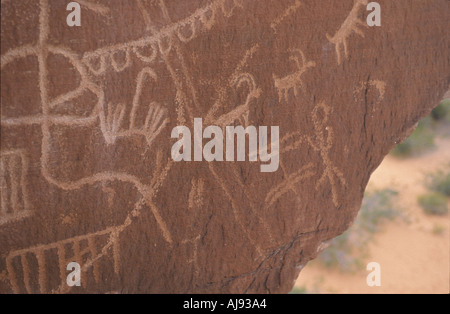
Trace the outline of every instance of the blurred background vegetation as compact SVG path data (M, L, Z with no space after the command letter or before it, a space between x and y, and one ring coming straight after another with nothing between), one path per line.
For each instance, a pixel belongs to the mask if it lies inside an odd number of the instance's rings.
M436 129L440 127L443 124L450 123L450 99L444 99L431 113L431 114L418 122L418 125L414 132L402 143L396 146L391 152L392 155L398 157L410 157L422 154L435 147L435 139Z
M364 270L367 263L368 251L367 253L368 244L372 239L374 234L381 230L384 222L388 220L401 219L407 222L409 218L404 213L397 199L398 191L391 189L383 189L365 193L361 208L353 225L345 232L331 241L329 247L324 250L315 261L315 265L345 273L352 273ZM415 158L433 150L436 146L435 141L437 134L450 138L450 98L445 99L432 111L430 115L419 121L416 129L404 142L399 144L391 151L390 155L398 159ZM435 216L443 216L448 215L448 206L450 195L450 160L437 171L425 174L424 181L427 192L417 196L417 203L426 215ZM295 294L312 293L320 293L321 282L317 282L313 287L308 289L303 286L295 286L291 293ZM436 235L442 234L445 229L442 225L435 224L432 231Z

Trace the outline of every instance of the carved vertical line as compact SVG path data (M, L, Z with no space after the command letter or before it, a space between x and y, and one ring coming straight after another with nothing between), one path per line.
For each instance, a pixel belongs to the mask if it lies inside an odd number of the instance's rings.
M80 245L78 240L74 240L73 243L74 256L75 260L74 261L78 263L82 263L82 258L80 250Z
M142 0L136 0L137 4L142 15L146 26L147 31L155 31L155 27L154 27L148 12L144 5L143 6Z
M150 208L158 224L165 239L169 244L173 243L171 236L171 234L165 223L163 218L161 216L158 209L151 199L147 199L146 202Z
M226 185L222 179L215 170L213 164L209 163L209 168L214 177L222 189L229 200L231 204L231 206L233 210L233 214L236 220L247 237L254 247L258 255L260 256L262 255L262 251L261 249L255 240L251 238L249 233L247 229L244 225L241 219L237 204L235 204L235 199L233 196L232 192L228 189Z
M113 252L114 268L114 272L117 274L119 274L120 268L120 251L119 234L117 231L113 231L111 234L111 238L113 245Z
M20 210L19 205L19 196L18 194L19 190L18 173L16 165L17 166L18 165L17 160L19 157L16 155L11 155L9 159L9 163L8 167L10 175L11 185L11 207L12 211L11 214L14 215L18 214Z
M8 194L7 181L6 177L7 175L6 170L7 170L5 165L7 156L2 156L0 160L0 176L1 200L0 217L2 216L6 216L8 209Z
M28 193L26 185L26 177L28 169L28 162L27 158L24 153L21 156L21 171L20 184L22 199L23 205L23 209L26 210L30 209L30 206L28 198Z
M135 121L137 113L137 109L138 109L140 103L140 99L144 85L147 81L147 77L152 79L155 81L157 80L157 76L153 69L149 67L144 67L140 72L136 80L136 91L133 97L131 113L130 111L130 130L135 129Z
M12 263L12 256L11 258L10 256L6 258L6 264L9 280L14 293L19 294L20 292L19 285L18 287L17 279L13 264Z
M24 253L20 255L21 264L22 266L24 283L27 293L31 294L32 292L32 290L30 284L30 271L28 261L26 257L26 254L28 253Z
M96 255L96 247L95 238L96 237L92 236L88 238L88 245L92 260L93 259L94 259ZM93 263L93 268L94 278L97 284L99 282L100 278L99 267L97 263Z
M46 275L47 277L46 269L45 252L40 250L35 253L38 263L38 276L40 291L42 293L47 293L47 280Z
M65 254L65 248L63 243L58 243L57 250L58 259L60 275L61 287L62 285L63 289L66 288L65 280L66 276L65 277L66 269L66 262L67 262Z

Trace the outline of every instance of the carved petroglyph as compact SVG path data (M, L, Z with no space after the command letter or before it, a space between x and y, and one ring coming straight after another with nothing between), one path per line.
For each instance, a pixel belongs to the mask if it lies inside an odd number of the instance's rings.
M303 166L298 170L293 173L289 172L282 161L282 154L291 151L299 149L304 145L308 145L314 150L319 152L323 167L322 173L315 186L316 190L328 182L331 186L332 199L334 206L339 207L338 198L339 200L338 187L339 182L343 187L347 184L342 172L334 165L330 155L330 151L333 145L333 128L328 124L332 108L324 103L317 104L312 112L312 117L314 129L314 136L303 135L299 132L295 132L285 135L280 141L282 149L280 149L280 166L284 175L285 180L270 190L266 197L266 206L270 207L285 194L291 191L297 195L297 187L298 183L315 175L317 171L313 167L312 163Z
M95 3L89 0L77 0L77 1L80 5L85 7L87 9L105 17L108 17L109 12L110 14L110 9L107 7L98 3Z
M248 118L251 101L259 98L262 92L260 88L257 87L254 78L251 74L247 73L243 73L238 77L231 82L233 87L236 89L241 88L245 83L248 88L249 92L244 103L236 106L236 108L227 113L222 115L215 120L215 124L223 128L229 125L232 125L235 121L239 121L241 125L245 127L249 125Z
M124 116L125 112L125 105L119 104L114 107L111 103L106 106L104 121L102 121L102 114L100 119L103 126L102 130L105 140L107 144L114 144L115 140L119 135L120 128L123 121Z
M50 183L61 189L70 191L79 189L86 185L91 185L101 182L103 187L110 182L116 181L133 184L143 197L121 225L108 229L109 235L107 244L92 253L95 247L94 242L94 237L105 234L105 231L61 241L50 245L43 245L20 251L11 252L6 262L8 270L8 277L15 293L20 290L14 270L17 262L25 274L23 278L27 291L31 292L28 260L30 254L35 256L39 266L39 280L40 291L44 293L48 289L45 266L45 250L50 249L58 249L61 266L64 259L64 253L60 244L65 244L73 242L73 248L77 253L78 241L84 239L88 240L91 257L83 266L83 271L93 267L94 276L98 279L98 273L96 269L96 261L107 254L110 250L114 260L114 269L117 274L120 269L119 234L131 224L133 218L138 217L142 211L143 204L147 204L154 217L166 241L171 244L172 240L171 234L160 214L159 210L153 203L153 199L171 167L172 163L168 160L166 165L157 164L151 184L147 185L141 183L139 179L126 173L116 172L102 172L74 181L64 181L55 177L50 166L51 147L52 139L50 128L56 124L78 127L94 126L100 118L100 124L106 142L114 142L117 136L139 134L145 136L150 147L156 136L167 122L165 110L151 103L143 127L126 130L122 133L122 124L124 117L124 105L113 106L112 103L105 107L103 91L90 80L86 67L77 55L65 49L49 45L47 41L49 32L49 5L47 0L40 0L39 29L39 43L35 46L26 46L11 50L1 56L1 63L2 69L11 62L30 55L37 57L39 65L39 84L42 113L35 116L16 118L2 118L2 126L39 124L42 130L41 157L41 171L44 178ZM61 54L67 58L81 76L80 86L75 90L52 100L48 97L48 79L47 58L49 53ZM85 90L89 90L97 96L98 100L96 107L88 118L82 118L71 116L52 116L50 109L79 96ZM138 81L134 105L138 104L140 94L142 90ZM3 174L7 172L2 170L2 195L11 180L4 182ZM112 196L109 189L108 193L108 204L112 204ZM65 292L65 283L55 292ZM7 168L2 151L2 167ZM23 187L22 193L23 200L27 200L26 194ZM116 62L116 70L124 66ZM7 199L2 197L2 204L7 204ZM150 58L140 53L139 58ZM1 215L2 223L8 219ZM15 201L17 192L13 192L13 199ZM23 157L22 166L26 164ZM80 252L82 257L85 252ZM15 257L21 256L19 260Z
M76 220L76 215L70 214L66 215L62 214L61 216L60 214L60 223L64 225L72 225Z
M51 250L56 250L57 257L59 268L59 272L61 287L68 288L65 282L66 278L66 272L65 267L70 262L75 261L81 264L92 264L94 277L97 282L99 281L99 269L96 263L100 256L99 250L97 248L96 242L102 238L108 238L113 243L112 248L113 253L114 269L117 275L119 270L120 257L117 253L119 249L119 243L117 237L117 228L113 227L97 232L64 240L49 244L35 246L30 248L14 251L8 254L6 261L8 278L12 288L15 293L23 293L20 288L19 281L25 286L27 293L45 293L58 291L49 287L47 267L47 255ZM30 270L29 263L33 258L38 264L37 274L32 274ZM38 278L39 291L33 291L31 284L32 278ZM70 248L73 253L71 256L67 256L66 248ZM82 247L83 243L87 244L85 248ZM18 274L23 273L22 279ZM19 267L18 272L15 266ZM83 262L86 258L88 262Z
M332 127L328 125L329 119L333 108L323 103L319 103L313 110L312 115L315 135L306 138L310 146L320 154L324 167L323 173L316 184L316 190L319 190L319 187L323 185L328 181L331 186L332 195L332 199L335 206L338 207L339 203L338 202L339 197L338 193L337 184L340 183L344 186L346 185L346 181L341 171L334 165L330 155L330 151L333 145L333 136L334 136Z
M342 46L344 49L345 58L349 57L348 56L348 37L355 33L361 36L361 37L365 37L364 32L358 27L367 27L366 23L360 19L358 15L361 8L362 7L367 5L369 0L355 0L353 7L345 20L339 29L332 38L328 33L326 36L329 41L335 45L336 53L337 57L337 61L339 65L342 63Z
M131 59L133 54L141 61L149 63L155 61L158 53L165 56L173 50L173 39L175 35L182 41L191 40L192 36L186 37L184 32L187 25L201 21L200 25L190 28L196 31L202 31L202 22L209 30L214 24L220 10L226 18L231 16L235 8L240 6L239 1L228 1L224 0L216 1L205 7L198 10L190 17L162 28L159 32L141 40L112 46L86 53L81 57L67 49L50 45L47 41L49 33L49 5L47 0L40 0L39 29L39 43L35 46L25 46L9 51L0 57L2 69L11 62L32 55L37 57L39 64L39 85L41 97L42 114L28 117L12 118L2 118L2 125L8 126L37 124L41 125L43 135L41 163L43 176L50 183L64 190L76 190L86 185L91 185L101 181L103 187L110 182L115 181L133 184L144 197L145 201L150 208L167 242L172 243L171 235L152 199L173 164L169 161L165 166L156 167L163 173L158 174L160 179L155 178L150 185L144 185L134 176L118 172L102 172L74 181L62 181L53 176L49 163L51 152L51 136L50 127L55 124L78 127L93 126L99 119L102 132L107 143L114 143L118 137L139 134L145 136L150 147L155 137L168 122L165 109L158 104L151 102L145 122L142 128L137 127L135 121L136 108L139 104L143 81L149 78L156 80L158 76L149 68L144 68L137 78L137 84L130 121L130 130L122 130L125 117L125 104L104 104L104 93L100 87L92 82L88 73L99 75L105 72L110 64L117 73L132 65ZM52 100L48 96L48 78L47 61L48 53L61 54L67 58L81 76L80 85L77 89ZM92 92L98 97L98 103L90 116L86 118L71 116L52 116L50 110L80 96L86 89ZM235 84L240 85L251 81L248 77L236 78ZM109 204L111 204L112 191L107 191ZM98 5L99 13L107 12ZM176 77L175 71L172 67L172 78ZM177 95L181 93L182 87L180 83ZM183 64L183 69L186 74L188 69ZM86 1L85 6L89 5Z
M283 153L298 149L299 149L302 144L306 142L306 136L299 132L293 132L285 135L280 141L280 145L282 148L279 153Z
M149 146L151 146L153 142L157 136L165 127L168 124L169 120L167 117L166 109L154 102L152 102L148 112L146 118L142 131L143 132Z
M219 125L223 128L237 121L244 126L249 124L248 117L250 103L262 95L262 90L257 86L253 75L244 71L244 68L249 60L259 48L259 44L255 44L249 49L246 52L227 81L228 86L236 89L245 86L248 88L248 93L244 104L239 105L230 111L217 117L217 112L224 108L226 102L227 92L227 88L219 88L217 99L207 113L205 120L207 124ZM260 257L264 252L256 240L247 229L244 224L240 207L233 196L232 188L228 186L224 179L218 174L214 163L208 163L209 169L213 177L222 189L229 201L232 209L234 218ZM257 224L263 228L267 233L270 242L273 243L273 237L265 221L260 217L256 206L250 194L237 170L236 166L232 165L233 173L236 181L244 192L252 213ZM248 153L251 159L258 155L258 151L253 151Z
M359 87L355 88L354 92L353 93L355 101L360 101L361 99L361 94L365 91L367 92L368 89L373 87L377 90L379 95L378 99L378 103L379 102L384 99L385 92L386 88L386 84L384 81L380 80L369 80L360 83Z
M108 56L104 55L99 55L101 56L93 56L85 57L83 58L83 62L87 67L90 71L92 73L95 75L99 75L103 74L106 70L107 63L106 57Z
M219 2L221 10L224 16L229 18L230 17L234 14L234 10L238 8L243 8L243 1L241 0L224 0Z
M249 90L245 103L237 107L230 112L216 118L216 113L226 105L227 88L219 88L217 99L209 110L205 119L205 123L218 125L217 121L230 124L237 120L245 122L243 123L248 123L248 113L250 102L260 96L262 90L256 86L255 78L250 74L243 71L248 61L259 48L259 44L256 44L247 50L242 59L237 65L231 76L227 79L227 85L236 88L238 88L247 83Z
M133 99L132 107L130 115L130 129L135 129L136 127L136 117L138 108L140 104L140 98L142 94L143 86L145 82L150 77L153 81L157 81L157 76L155 72L150 68L145 68L140 71L140 72L137 78L136 91L134 96Z
M99 76L105 73L110 67L116 72L121 72L130 67L133 63L133 55L143 62L150 63L156 59L156 55L155 46L152 44L147 45L143 45L131 47L126 47L112 50L104 54L85 54L82 59L84 64L94 76ZM149 56L145 56L142 51L151 49Z
M211 30L211 29L214 25L216 21L216 14L217 10L213 7L212 6L208 8L201 14L199 18L200 22L204 27L207 31Z
M121 72L127 68L131 65L131 54L130 49L126 49L125 51L118 51L111 53L110 57L111 63L112 66L115 72ZM119 60L121 54L124 54L124 60L122 61Z
M191 118L194 109L189 104L191 103L186 94L187 89L190 93L195 107L198 109L196 93L188 70L180 47L173 36L164 36L158 42L159 50L175 84L177 91L176 101L178 105L176 110L179 115L178 120L182 122L185 111ZM261 90L256 85L255 81L252 75L243 71L242 70L247 60L259 47L255 44L246 54L229 80L229 86L236 88L247 86L249 90L246 100L243 105L238 105L235 109L228 113L219 117L214 117L214 113L224 104L225 93L219 93L219 100L214 104L207 117L211 123L225 125L230 121L232 122L238 120L244 123L248 123L248 109L251 101L260 96ZM206 7L201 16L200 20L205 23L207 29L211 28L219 7L226 17L230 17L233 13L234 9L241 6L238 1L217 1ZM224 191L226 196L230 199L236 220L241 224L244 231L245 229L240 220L239 210L236 204L234 204L230 191L223 180L219 178L214 166L210 165L209 169ZM169 61L168 54L172 51L176 51L178 60L181 65L183 77L174 70L173 61ZM177 33L177 38L182 42L186 42L196 36L191 35L198 30L193 24L186 30L191 31L190 36L188 31L180 39L180 34L183 30L179 29ZM166 22L171 23L171 21L164 4L164 1L160 1L160 5L165 13ZM261 249L257 246L255 246L257 252L261 255ZM250 234L246 231L246 232L250 239ZM257 240L250 240L254 243Z
M38 46L24 45L18 48L8 50L6 53L1 56L1 67L2 69L7 65L12 62L18 59L25 58L29 56L36 56L38 53Z
M7 270L6 269L4 270L0 273L0 281L3 282L7 283L9 282Z
M196 179L197 178L193 178L191 181L191 190L189 194L189 199L188 203L189 209L200 208L203 204L205 188L204 184L204 180L200 178Z
M134 135L144 136L149 147L169 122L167 115L167 110L159 104L155 102L150 102L145 120L142 126L138 126L136 121L138 109L141 105L141 97L145 83L150 79L156 81L157 77L154 71L150 68L143 68L137 77L136 88L132 103L132 108L130 114L130 122L128 130L120 129L123 121L126 108L125 105L121 104L114 106L110 104L104 110L100 112L100 117L101 129L104 135L105 140L107 144L114 144L118 137L130 137Z
M172 41L175 35L182 43L187 43L197 37L200 32L210 30L215 23L219 12L222 12L224 17L231 17L234 13L235 8L242 7L241 1L237 0L217 0L206 6L197 10L190 16L176 22L172 22L169 17L167 10L163 1L159 2L162 11L168 23L168 25L155 32L155 27L149 17L142 3L138 2L138 6L143 14L147 28L153 31L154 33L136 40L125 43L118 44L98 49L84 54L82 59L84 63L94 75L99 75L104 74L112 60L112 56L118 52L125 52L131 58L131 52L134 52L141 61L152 63L156 58L157 51L153 48L158 47L161 57L168 54L172 49ZM151 58L142 58L142 54L137 52L148 47L152 48ZM132 64L131 60L118 69L123 70Z
M179 43L183 40L178 37L178 41L175 33L170 33L167 37L158 39L158 44L162 58L176 88L176 93L175 102L177 107L176 109L178 122L185 122L185 111L188 115L190 119L194 117L194 109L199 109L199 103L197 97L196 91L193 84L190 72L187 66L182 47ZM163 14L164 19L167 24L173 24L172 20L169 14L164 0L159 0L159 5ZM170 55L173 46L174 48L174 58L171 60ZM181 64L181 72L180 74L179 67ZM190 93L191 97L190 99L187 93ZM194 28L195 24L190 27ZM187 43L186 39L183 43Z
M198 264L198 244L201 239L201 235L199 235L195 237L196 238L183 240L181 243L185 245L190 244L191 244L192 249L191 247L190 250L192 253L192 258L186 261L188 262L186 263L193 264L194 270L194 275L198 275L200 271Z
M166 7L164 1L159 1L160 8L168 25L155 32L155 27L149 17L141 1L138 1L138 6L144 17L145 22L148 28L152 30L153 34L134 41L129 42L98 49L94 51L85 53L82 58L84 63L94 75L99 75L104 74L112 60L112 56L118 52L125 53L127 59L121 67L115 67L115 70L123 70L127 66L131 65L130 57L132 51L141 61L149 63L153 62L157 59L158 53L165 63L177 90L176 103L179 123L182 124L185 120L185 113L189 114L189 118L193 119L193 108L190 106L191 102L186 93L186 89L190 92L194 107L198 109L199 105L191 77L179 45L175 40L177 37L181 43L187 43L196 37L200 32L208 30L214 25L220 11L224 17L230 17L236 8L242 7L241 1L235 0L219 0L197 10L191 16L176 22L172 22L169 15ZM184 79L177 72L174 65L169 59L169 53L176 50L178 61L180 62Z
M299 48L292 51L293 55L288 58L296 63L297 71L284 77L280 78L273 74L273 78L276 89L277 87L280 102L284 99L286 102L288 99L288 94L290 90L294 90L294 94L297 98L299 91L300 87L304 89L304 85L302 79L302 75L310 68L315 67L316 63L312 61L306 61L306 58L303 52Z
M102 185L102 190L107 196L107 201L108 205L111 209L112 205L113 207L115 195L115 190L111 187L107 186L106 182L105 184L104 182Z
M155 32L155 28L151 20L149 13L145 7L143 2L141 1L143 0L136 0L136 2L140 12L141 12L146 28L147 31L150 31Z
M236 202L236 200L233 196L231 189L227 185L223 179L219 175L216 171L212 163L208 163L209 168L211 173L216 181L222 189L229 200L232 208L234 217L236 222L238 223L241 228L242 232L244 232L247 238L252 244L256 251L259 256L262 256L263 252L256 238L254 238L246 227L241 216L240 208Z
M249 90L245 103L238 106L230 112L218 117L214 117L214 114L225 104L224 99L226 95L224 88L220 90L218 99L212 107L207 115L206 120L217 125L221 125L225 126L229 121L233 122L238 120L244 123L248 122L248 109L251 101L259 96L261 92L256 86L255 80L252 75L243 71L245 65L247 60L260 47L255 44L246 54L228 81L230 87L239 88L246 86ZM196 92L190 77L190 71L188 71L184 61L180 46L176 44L175 40L172 38L171 42L175 48L179 60L183 69L184 81L181 80L179 75L173 70L173 66L167 57L167 50L164 60L168 69L177 88L177 101L179 105L177 111L179 114L179 120L181 120L181 115L185 112L192 117L192 113L195 108L190 107L185 90L182 86L187 85L186 89L190 92L194 105L197 103L196 96ZM256 239L252 239L248 231L246 231L241 219L238 206L234 202L229 188L222 179L218 175L214 165L209 164L209 169L213 176L221 187L230 201L236 221L240 224L242 228L252 243L256 243ZM221 2L216 2L221 4L221 8L224 13L224 16L228 17L232 15L235 8L240 6L237 1ZM212 26L213 19L216 15L214 2L210 12L209 26ZM262 252L259 246L254 245L257 252L260 256ZM203 22L207 17L207 10L203 16ZM167 13L166 20L171 21Z
M179 27L176 32L179 39L181 41L184 43L188 43L189 42L197 36L197 29L196 25L198 25L194 22L190 23L188 23Z
M31 215L32 213L29 202L29 197L27 187L27 179L28 163L25 151L21 150L14 150L10 151L2 151L0 157L0 186L1 190L0 213L0 225L13 221L21 220Z
M132 133L141 134L146 138L148 146L151 147L152 142L168 123L167 112L162 106L155 102L150 103L146 118L144 124L141 129L136 126L136 119L137 109L140 104L140 98L142 93L144 81L149 77L156 81L157 77L153 70L149 68L144 68L140 73L138 77L137 82L136 92L133 98L133 102L132 107L130 123L130 129Z
M271 27L276 34L278 26L285 18L295 13L302 4L300 1L301 0L295 0L295 3L287 8L287 9L270 24Z
M268 241L271 243L274 243L274 241L271 230L264 219L260 216L260 213L259 213L254 201L253 200L252 194L249 190L238 171L238 169L236 165L232 165L232 171L235 179L238 184L239 184L240 188L244 193L247 199L250 206L251 211L255 220L256 222L257 220L258 225L262 226L266 233L268 237ZM237 215L235 218L238 219Z
M50 288L48 269L48 252L52 250L57 252L60 275L65 274L62 267L71 259L88 258L82 267L83 272L92 268L95 279L99 280L98 260L109 255L114 259L114 270L117 274L120 269L120 259L119 240L121 232L130 226L135 218L139 217L144 209L151 211L164 238L170 246L173 242L172 235L161 214L161 209L155 204L154 199L173 164L170 160L164 160L159 154L150 184L144 184L136 177L125 172L107 171L101 172L76 180L63 180L54 175L51 165L52 148L53 140L51 130L54 125L62 125L76 128L99 127L107 144L113 144L120 136L144 135L149 147L168 122L167 109L158 103L142 104L140 100L144 82L158 80L156 73L149 67L144 67L137 77L135 94L133 98L129 129L124 131L126 115L126 104L105 103L104 92L92 77L103 74L110 69L118 73L130 67L136 59L148 64L156 61L159 54L168 68L177 88L177 96L188 113L194 110L189 108L190 99L195 99L195 89L177 39L182 43L187 43L200 33L213 27L220 12L226 17L232 16L237 8L242 6L238 0L220 0L194 12L190 17L164 27L152 35L139 40L103 48L80 55L68 49L49 44L48 40L50 32L49 21L50 6L48 0L40 0L39 27L39 39L36 45L23 46L6 52L1 57L1 70L11 62L30 56L37 57L38 65L41 114L15 118L1 117L2 126L39 125L42 131L41 156L41 174L51 184L65 191L75 191L87 185L100 184L108 199L108 205L112 206L114 199L114 190L108 186L112 182L132 184L143 197L127 216L123 224L100 231L48 244L43 244L11 252L6 257L7 277L14 292L19 292L25 287L26 292L33 292L32 282L37 278L39 292L65 292L67 286L61 276L61 287L56 289ZM248 124L248 112L251 101L259 97L261 92L252 75L243 70L247 59L258 49L257 45L250 49L229 80L230 87L237 89L249 89L245 102L227 114L213 118L224 124L228 121L239 121L244 124ZM74 90L53 99L49 96L49 81L48 58L49 54L59 54L68 59L80 76L80 85ZM61 107L88 91L96 96L96 104L88 117L52 114L53 109ZM196 191L192 199L192 204L199 205L204 184L200 179L196 183ZM149 108L142 127L137 120L137 107L148 104ZM242 219L243 213L239 212L238 204L232 201L232 205L235 217L244 231L250 236ZM10 178L3 179L5 166L2 153L2 175L1 179L2 195L2 209L7 200L3 198L3 190L9 188ZM106 8L93 2L84 1L83 5L102 15L107 12ZM169 53L173 59L175 51L184 77L180 76L174 65L169 63ZM217 180L228 198L233 201L233 195L223 180ZM38 264L38 274L32 274L30 265L33 262ZM263 255L253 235L252 240L258 253ZM23 200L28 199L23 190L12 194L22 196ZM99 246L99 238L105 237L107 243ZM73 256L68 256L67 245L73 249ZM256 208L253 204L252 211L257 215ZM82 249L82 243L87 242L87 247ZM210 171L218 177L212 166ZM188 98L186 90L193 96Z
M145 63L151 63L155 61L158 53L159 45L157 48L157 44L150 44L150 46L148 47L134 47L132 50L141 61ZM148 51L145 55L143 52L146 48L147 52L149 49L149 47L151 52L149 55Z
M96 269L96 262L102 258L109 255L113 257L113 266L115 274L119 274L120 270L120 250L119 235L132 224L133 220L141 215L144 204L152 202L143 198L136 203L133 210L128 214L123 224L115 227L111 227L103 231L88 235L91 240L88 239L89 249L87 252L91 253L90 258L82 264L81 270L85 272L92 268L93 270L94 276L99 277L99 268ZM103 234L108 234L107 243L98 250L94 244L95 237L91 235L101 235ZM58 289L53 290L54 293L65 293L67 288L66 282L62 282ZM164 224L162 232L165 237L169 237L168 242L172 243L169 232L169 234ZM75 256L80 256L79 249L79 242L74 242L75 244L74 248ZM88 236L80 236L73 239L84 238ZM69 240L59 241L59 244L71 240L70 238ZM147 195L148 198L154 197L151 195ZM96 251L96 255L92 253ZM155 182L159 180L155 180Z
M314 173L311 168L312 164L308 164L302 167L293 174L289 171L284 164L282 156L286 153L301 148L301 145L307 143L306 137L299 132L286 134L280 141L280 167L284 177L284 181L271 189L267 194L265 201L265 206L268 208L275 204L277 200L290 191L297 195L298 195L298 183L312 176Z
M303 166L297 171L291 174L287 175L286 179L277 185L268 192L265 201L266 207L270 207L279 199L284 195L290 191L295 191L293 192L297 194L295 187L302 181L307 179L311 177L315 174L314 168L312 163L310 163L304 166Z
M97 120L100 104L103 102L104 94L100 87L91 81L84 66L80 61L77 55L69 50L51 45L45 44L45 49L46 53L41 55L39 51L39 46L31 47L20 47L7 52L1 56L1 66L3 71L5 66L16 60L21 59L27 56L35 56L44 63L49 53L57 55L61 55L68 60L80 76L80 85L75 89L59 96L53 99L46 98L46 103L40 104L47 107L46 113L39 114L32 116L27 116L14 118L2 117L1 120L2 125L6 126L23 125L42 124L46 122L53 125L81 125L86 126L94 124ZM68 102L77 98L87 91L92 92L96 97L98 101L89 116L83 117L72 115L51 115L50 109L63 106ZM40 72L39 83L40 86L48 83L42 81L45 77Z

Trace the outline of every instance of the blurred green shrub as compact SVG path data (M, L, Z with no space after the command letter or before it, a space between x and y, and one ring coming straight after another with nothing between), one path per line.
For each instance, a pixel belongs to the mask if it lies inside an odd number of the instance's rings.
M431 116L433 120L438 121L446 119L448 116L450 119L450 114L449 116L450 110L450 99L445 99L441 101L441 102L437 107L432 110L431 115Z
M308 292L306 288L306 287L301 286L303 287L294 286L294 287L289 294L308 294Z
M427 214L434 215L446 215L448 212L447 197L438 192L431 192L433 193L424 194L419 196L418 198L418 202L419 204Z
M450 197L450 172L445 173L444 171L440 170L439 171L427 175L426 178L426 185L429 189L433 191L438 192L449 197Z
M376 191L373 193L366 193L364 198L362 204L361 210L358 217L359 221L358 227L364 231L366 230L371 233L374 233L378 231L382 220L391 220L399 215L398 210L394 207L393 202L393 197L398 195L397 191L390 189L384 189L382 190Z
M442 225L435 224L433 227L432 232L433 234L438 235L442 235L444 233L445 229Z
M353 272L364 268L364 260L367 254L367 245L372 235L379 230L383 221L393 219L399 216L400 212L394 207L394 198L398 193L391 189L384 189L370 193L366 193L364 197L360 211L354 223L348 230L331 241L330 246L323 251L318 258L319 263L329 268L336 268L344 272Z
M432 120L430 116L427 117L419 121L417 128L413 132L405 141L397 145L391 152L392 155L399 157L405 157L417 155L421 154L435 146L434 139L435 135L432 126Z
M357 244L353 243L356 237L351 228L332 240L330 246L321 253L318 258L319 263L328 268L334 268L344 272L353 272L363 268L363 260L366 254L366 250Z

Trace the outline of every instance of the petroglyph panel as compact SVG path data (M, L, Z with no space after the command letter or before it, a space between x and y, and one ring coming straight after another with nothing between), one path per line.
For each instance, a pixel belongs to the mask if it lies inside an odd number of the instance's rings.
M117 228L110 228L102 231L72 238L45 245L40 245L11 252L6 258L7 271L9 282L15 293L31 293L66 292L71 289L66 284L66 267L69 262L76 262L83 265L84 271L92 267L92 274L97 284L100 279L100 270L98 261L106 255L106 251L110 248L113 264L114 272L117 274L119 270L120 257ZM56 258L59 269L59 286L50 287L49 278L55 270L48 266L48 258ZM30 266L33 261L37 262L37 270L34 274ZM38 288L32 285L33 281L38 283ZM20 290L23 285L25 287L25 291ZM109 241L105 244L106 240L101 238L105 238ZM71 251L70 255L66 252Z
M340 27L337 31L333 36L327 35L328 40L335 45L337 60L338 64L342 64L343 58L348 58L349 54L349 50L348 43L349 38L352 34L356 34L363 38L365 37L364 32L361 28L368 27L366 23L360 18L360 11L364 9L369 2L369 0L354 0L354 5L350 12Z
M382 27L366 26L368 0L184 0L81 0L81 27L68 27L66 2L58 0L1 0L1 26L0 293L277 293L290 291L300 268L319 253L322 244L344 232L357 214L368 178L391 148L408 133L412 126L435 106L449 86L448 30L442 22L450 16L447 0L382 2ZM250 133L242 136L245 161L175 161L172 157L172 130L179 126L191 131L194 149L202 155L206 143L215 143L213 151L226 142L227 126L240 127ZM74 261L81 265L81 286L66 286L67 264ZM268 154L279 156L279 167L273 172L260 172L260 166L268 163ZM204 128L194 132L194 118L202 118ZM279 142L272 141L272 125L278 127ZM216 131L208 138L202 131L211 125ZM252 130L267 127L268 132L250 136ZM258 145L249 144L255 137Z
M24 219L32 214L27 185L27 178L28 164L26 154L24 151L17 150L15 151L2 151L0 157L0 185L1 189L0 216L0 224L5 224L12 221Z

